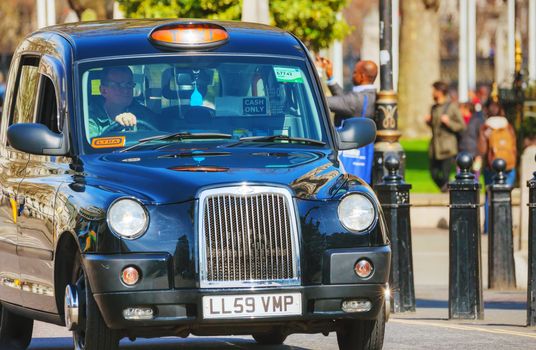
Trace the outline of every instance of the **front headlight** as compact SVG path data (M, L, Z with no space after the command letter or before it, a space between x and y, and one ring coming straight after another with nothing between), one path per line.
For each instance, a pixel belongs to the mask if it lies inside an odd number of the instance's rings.
M344 227L349 230L355 232L361 232L366 230L374 223L376 216L374 205L369 198L361 194L350 194L342 199L339 204L338 211L339 218Z
M115 234L128 239L134 239L139 237L147 230L149 219L148 214L143 205L135 200L127 198L122 198L112 203L108 210L107 217L107 221L110 228Z

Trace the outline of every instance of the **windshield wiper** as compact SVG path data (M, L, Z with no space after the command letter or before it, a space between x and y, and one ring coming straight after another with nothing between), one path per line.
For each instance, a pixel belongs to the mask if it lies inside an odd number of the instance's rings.
M162 141L174 139L181 141L185 139L228 139L232 138L232 135L223 133L201 133L179 132L167 134L162 135L158 135L141 139L135 144L124 149L118 152L126 152L148 143L155 141Z
M263 142L282 141L286 141L290 143L294 142L298 143L302 143L306 144L323 146L327 144L321 141L307 138L290 137L286 135L272 135L270 136L260 136L242 137L238 140L248 142Z

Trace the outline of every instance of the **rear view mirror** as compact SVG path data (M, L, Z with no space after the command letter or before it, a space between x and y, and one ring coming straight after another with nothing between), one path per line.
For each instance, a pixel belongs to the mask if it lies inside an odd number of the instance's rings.
M360 148L375 141L376 135L376 126L373 120L366 118L361 118L354 117L345 120L340 128L337 128L338 142L337 142L339 150L344 150Z

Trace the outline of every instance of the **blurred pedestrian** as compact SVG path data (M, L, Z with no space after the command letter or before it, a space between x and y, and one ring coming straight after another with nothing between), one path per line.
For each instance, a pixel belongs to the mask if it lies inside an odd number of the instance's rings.
M458 139L457 134L463 131L466 127L457 104L449 100L447 96L448 92L448 84L438 81L433 84L433 96L435 103L431 109L431 113L425 117L425 122L430 126L432 133L432 137L429 148L430 170L432 178L442 192L446 192L452 165L458 150Z
M333 96L327 97L327 101L330 111L335 114L334 123L335 127L341 127L345 119L356 117L364 117L373 118L375 112L376 90L375 86L373 85L377 75L378 69L375 63L371 61L360 61L355 64L352 79L354 85L352 91L345 94L341 86L334 81L333 74L333 66L330 60L319 56L316 60L316 64L325 70L327 80L327 84ZM357 149L341 151L339 157L342 166L347 173L358 176L370 184L372 179L372 165L374 149L373 143Z
M493 161L498 158L502 158L506 163L506 169L505 173L506 179L506 183L513 186L516 179L516 170L517 152L516 135L514 129L507 119L504 115L504 111L501 105L497 102L491 102L488 106L487 110L489 115L480 128L478 142L478 149L483 161L483 172L485 184L488 185L492 184L494 173L492 166ZM486 196L485 207L485 214L484 233L487 233L488 227L488 196Z
M465 125L468 125L472 115L473 109L474 111L474 106L472 103L466 102L464 103L459 104L460 112L464 121Z
M481 126L479 130L478 143L478 150L483 160L483 172L486 185L492 183L493 172L492 163L495 159L500 158L506 161L506 170L505 174L507 178L507 183L513 186L516 178L516 170L517 152L516 135L514 129L507 119L504 115L504 111L501 105L496 102L491 102L488 107L488 116L485 121Z
M459 97L458 92L456 87L450 86L448 92L448 99L449 99L451 103L459 103Z
M480 155L478 148L479 131L484 121L482 114L476 111L473 104L469 103L462 103L460 106L461 114L464 115L464 121L466 120L465 115L469 114L469 118L466 123L466 129L460 134L458 151L460 152L464 151L470 153L473 157L473 172L477 180L480 176L480 173L482 165L482 158Z
M477 90L476 94L479 100L480 104L480 106L475 106L475 111L478 112L485 112L485 108L490 102L491 87L490 86L485 84L481 84L477 89Z

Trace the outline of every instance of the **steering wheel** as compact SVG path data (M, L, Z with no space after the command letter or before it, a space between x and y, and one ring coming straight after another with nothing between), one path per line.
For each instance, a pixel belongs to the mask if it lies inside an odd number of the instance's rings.
M136 131L132 129L133 127L121 125L115 121L112 121L110 125L107 126L102 130L101 135L114 132L134 132ZM137 120L136 127L138 131L138 129L145 130L157 131L160 130L150 123L143 120Z

